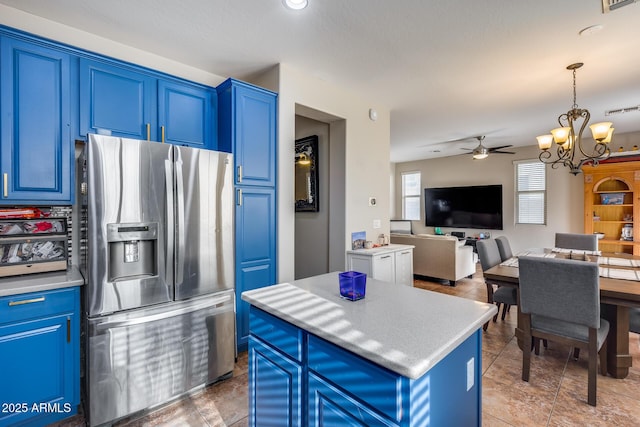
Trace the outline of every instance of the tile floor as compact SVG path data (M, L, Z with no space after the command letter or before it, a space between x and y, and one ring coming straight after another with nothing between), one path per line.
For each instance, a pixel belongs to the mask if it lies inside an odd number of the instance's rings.
M628 377L622 380L598 375L597 406L592 408L586 403L587 391L587 363L584 353L577 362L571 356L571 348L550 342L548 350L542 349L539 356L532 355L531 377L528 383L521 381L521 367L522 355L515 338L516 310L512 309L503 322L499 317L497 323L491 323L483 337L483 374L482 385L483 427L524 426L640 426L640 344L639 335L631 334L630 341L633 364ZM247 426L247 356L244 352L239 358L233 377L211 386L189 397L140 418L119 421L114 427L188 426L193 427L238 427ZM486 302L486 288L479 272L473 278L460 280L454 288L418 279L414 283L415 287ZM84 419L79 415L55 426L58 427L84 427Z

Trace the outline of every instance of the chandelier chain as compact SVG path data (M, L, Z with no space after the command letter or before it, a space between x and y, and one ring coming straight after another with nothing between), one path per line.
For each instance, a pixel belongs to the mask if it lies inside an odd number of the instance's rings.
M577 109L578 107L576 99L577 99L576 94L576 70L574 67L573 72L573 109Z

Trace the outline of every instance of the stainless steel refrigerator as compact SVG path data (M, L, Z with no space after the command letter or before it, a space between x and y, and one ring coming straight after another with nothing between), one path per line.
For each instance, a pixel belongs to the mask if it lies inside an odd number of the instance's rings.
M81 266L86 282L83 301L85 354L85 409L91 426L103 424L171 400L193 389L221 378L233 370L235 357L234 249L232 159L231 154L158 143L91 134L79 160L81 183Z

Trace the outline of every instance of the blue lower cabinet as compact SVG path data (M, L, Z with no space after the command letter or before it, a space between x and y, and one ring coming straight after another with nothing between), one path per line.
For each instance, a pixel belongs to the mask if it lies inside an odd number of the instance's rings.
M288 426L293 427L302 425L302 366L298 363L294 362L278 351L254 338L249 338L249 363L250 367L249 388L249 424L253 426L271 426L275 427Z
M80 377L79 360L79 288L75 287L61 290L24 294L0 298L0 376L3 382L0 391L0 426L18 425L43 426L76 414L80 402L79 395Z
M420 378L411 379L398 374L292 325L257 308L251 306L251 333L249 345L250 426L296 425L296 408L302 408L302 414L297 419L314 426L400 426L404 427L454 425L459 426L479 426L481 422L481 336L479 330L475 332ZM306 397L295 402L301 383ZM296 343L302 344L303 350L297 353ZM297 362L295 354L301 354L301 360Z

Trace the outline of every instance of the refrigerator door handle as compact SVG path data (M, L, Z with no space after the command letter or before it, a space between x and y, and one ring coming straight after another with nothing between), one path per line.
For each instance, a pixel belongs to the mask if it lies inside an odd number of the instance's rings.
M184 189L184 180L182 172L182 160L178 150L178 157L175 162L176 172L176 177L177 217L177 231L176 236L177 240L176 259L176 286L182 284L184 276L185 248L185 212Z
M174 226L174 195L173 174L172 161L168 159L164 161L165 165L166 197L166 211L167 221L166 234L165 263L167 270L167 282L173 283L173 273L174 239L174 235L175 231Z
M207 308L227 303L231 300L231 295L228 294L214 299L209 299L205 301L172 310L150 315L124 320L120 320L108 321L104 323L100 323L96 325L96 331L104 331L110 329L126 327L148 323L168 318L185 314Z

